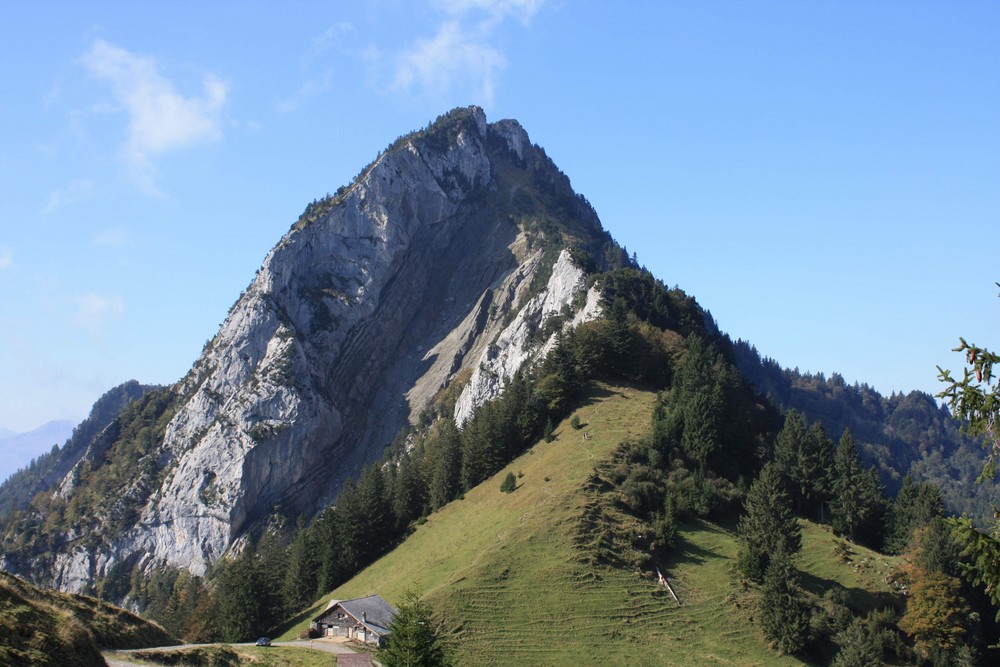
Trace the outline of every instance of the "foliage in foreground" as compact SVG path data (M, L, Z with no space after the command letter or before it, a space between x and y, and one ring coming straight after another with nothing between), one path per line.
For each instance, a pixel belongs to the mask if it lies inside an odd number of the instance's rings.
M11 575L0 572L0 664L24 664L59 667L66 665L103 665L99 650L177 643L163 629L133 614L91 597L63 593L37 588Z
M333 667L336 663L335 656L317 650L284 646L256 647L222 645L200 647L182 650L135 651L118 654L123 658L147 664L182 667L236 667L240 665L260 665L270 667Z
M397 613L390 626L390 634L385 648L379 651L378 660L386 667L446 667L452 663L440 633L440 623L436 621L429 605L421 600L412 592L407 592L397 609Z

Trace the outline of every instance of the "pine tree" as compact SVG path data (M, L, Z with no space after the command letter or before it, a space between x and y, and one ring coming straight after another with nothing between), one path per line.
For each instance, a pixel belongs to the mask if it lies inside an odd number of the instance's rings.
M285 547L282 540L283 519L274 516L265 529L254 550L253 564L256 583L256 594L259 611L257 620L258 626L262 632L280 623L283 619L284 604L282 592L285 576L286 558Z
M342 550L344 543L339 531L339 524L338 511L336 507L330 507L321 514L314 522L309 531L309 537L310 549L318 563L318 569L313 597L321 595L331 590L341 583L347 577L347 570L344 566Z
M544 441L548 443L552 442L555 438L554 431L554 427L551 419L548 419L545 424L543 432L543 437Z
M766 464L751 485L744 504L745 514L740 517L737 530L741 546L739 560L740 568L745 576L756 581L760 581L770 561L780 555L790 557L801 549L801 529L792 511L788 496L783 487L780 473L774 463Z
M809 447L811 459L811 467L810 471L811 479L808 501L813 507L817 514L819 521L823 522L826 518L825 508L832 498L833 489L832 474L836 448L834 444L827 436L822 424L817 420L809 430Z
M774 460L788 485L796 511L801 515L817 515L821 520L824 514L823 507L829 496L829 478L834 456L834 446L826 436L821 424L817 422L808 430L802 414L793 409L786 414L785 424L775 439Z
M392 511L394 518L396 532L401 534L409 524L423 513L427 493L416 465L409 454L404 454L401 458L395 471L395 478L392 490Z
M765 633L780 653L793 654L801 652L809 642L811 632L809 608L798 585L798 574L787 555L782 552L773 557L767 567L762 588L761 625Z
M1000 377L994 375L993 368L1000 363L1000 354L968 342L961 337L959 346L953 350L964 355L966 364L961 381L952 377L950 371L938 367L938 380L946 384L946 388L936 396L947 400L954 416L963 422L968 433L981 436L988 455L979 480L993 480L996 474L1000 451ZM965 576L976 585L983 585L992 603L1000 607L1000 522L994 525L989 535L978 529L969 518L952 519L952 527L956 538L962 542L968 565Z
M881 546L881 537L884 531L885 497L879 480L874 468L866 470L862 467L853 438L846 429L834 456L831 510L833 514L833 529L853 541L877 548Z
M936 518L944 516L943 502L936 486L928 483L917 483L907 474L896 499L891 508L886 532L885 547L889 553L901 553L907 548L914 530L927 525Z
M461 437L453 419L445 418L440 421L435 439L437 450L429 487L429 501L431 508L436 510L453 499L458 495L461 483L462 460L461 447Z
M378 660L386 667L444 667L451 664L444 643L436 630L436 624L430 607L419 599L411 592L407 592L391 623L386 646L378 652Z
M511 493L515 491L517 486L517 481L513 472L508 472L507 474L501 482L500 491L504 493Z
M308 533L306 529L304 518L300 516L297 523L295 535L287 550L286 555L287 560L282 588L282 597L286 616L294 614L310 603L314 593L315 583L313 573L316 567L309 548Z
M836 641L840 648L835 658L831 663L831 667L867 667L884 664L884 657L885 649L877 628L873 628L873 616L853 618L846 628L835 636Z
M258 593L260 582L252 548L247 547L241 555L235 559L221 562L221 568L217 563L216 604L216 622L220 637L224 642L237 642L250 640L258 633L263 631L261 620L262 614L261 599Z
M807 437L806 423L801 413L791 408L786 415L784 423L775 440L773 457L776 466L783 477L789 481L789 489L796 489L798 485L797 474L798 460L804 448Z

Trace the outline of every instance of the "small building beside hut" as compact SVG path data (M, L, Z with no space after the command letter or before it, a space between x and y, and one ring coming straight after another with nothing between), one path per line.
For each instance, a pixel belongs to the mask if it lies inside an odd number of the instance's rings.
M312 621L312 626L321 636L349 638L367 644L382 646L389 633L389 627L393 618L397 612L394 607L378 595L372 595L344 601L332 600L324 611Z

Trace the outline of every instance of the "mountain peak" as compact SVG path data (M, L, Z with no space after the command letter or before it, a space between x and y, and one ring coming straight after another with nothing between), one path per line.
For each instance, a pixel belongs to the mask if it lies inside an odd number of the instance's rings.
M31 562L62 588L77 589L122 562L150 568L161 562L200 574L278 508L287 516L314 514L332 500L342 484L375 459L402 429L415 422L447 387L460 394L456 416L463 421L482 402L497 395L515 371L551 350L560 328L598 315L600 295L588 285L583 266L600 267L620 254L589 205L515 120L488 121L481 107L454 108L419 130L396 140L337 194L313 202L264 260L261 268L187 375L172 388L154 394L102 436L95 463L58 486L65 502L109 468L105 485L122 484L114 493L123 500L102 510L101 500L87 515L93 526L65 528L95 535L88 549L58 555L47 565ZM139 452L143 463L125 483L113 469ZM130 441L142 434L141 448Z

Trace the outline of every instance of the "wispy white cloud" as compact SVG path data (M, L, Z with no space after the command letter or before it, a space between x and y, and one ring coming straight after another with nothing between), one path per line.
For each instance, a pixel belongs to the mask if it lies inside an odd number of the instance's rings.
M65 188L52 192L42 210L42 214L47 214L63 206L79 200L89 195L93 188L94 184L91 179L78 179L73 181Z
M295 110L302 106L308 99L325 92L329 89L332 80L333 72L332 68L328 68L318 74L309 78L289 97L279 101L277 105L278 110L284 112L290 112Z
M523 22L528 22L546 0L437 0L433 3L441 9L453 15L464 15L474 11L479 11L485 14L488 20L499 21L510 16L518 18Z
M109 247L120 247L129 244L132 240L132 234L127 228L119 227L101 230L92 237L92 241L95 245Z
M494 100L496 75L506 64L504 57L484 40L479 30L474 29L471 33L456 20L450 20L441 24L434 38L418 40L416 46L400 56L393 84L395 90L410 90L418 85L433 94L442 94L462 84L470 86L478 98L487 105Z
M222 136L220 116L228 98L228 85L211 74L204 76L201 95L187 96L177 91L173 83L161 74L155 59L137 55L98 38L82 59L83 64L92 76L109 84L119 111L124 109L129 118L127 138L123 147L123 155L137 184L152 192L156 192L154 159L163 153L219 140Z
M328 52L335 47L339 40L354 30L354 26L348 22L341 22L328 28L320 35L312 40L310 47L303 55L301 63L304 70L317 60L325 58Z
M8 269L14 266L12 249L0 247L0 271Z
M482 103L491 105L495 97L497 76L506 66L506 58L492 43L497 28L507 19L512 17L527 25L545 0L436 0L434 5L445 15L433 37L417 40L415 45L399 54L392 86L394 90L408 91L420 88L433 94L441 94L460 87L470 91Z
M117 295L103 295L91 292L75 298L76 308L72 320L75 324L92 334L98 334L108 320L122 315L125 309L124 303L121 297Z
M300 59L300 69L305 78L302 84L289 96L277 102L277 110L284 112L290 112L298 109L311 98L321 95L329 90L333 79L334 69L329 64L329 53L345 35L353 31L353 25L347 22L342 22L328 28L311 42L310 46Z

